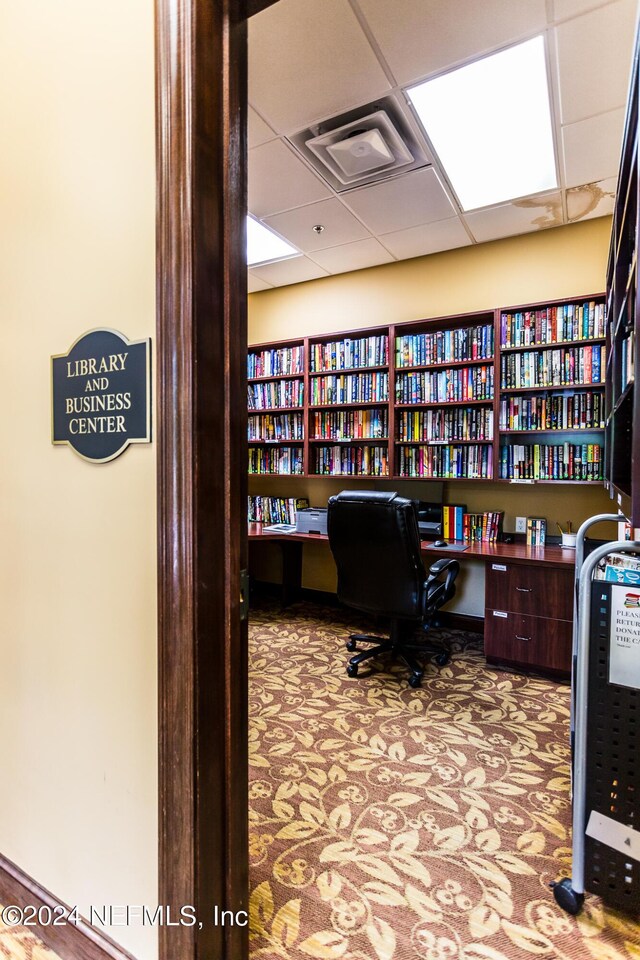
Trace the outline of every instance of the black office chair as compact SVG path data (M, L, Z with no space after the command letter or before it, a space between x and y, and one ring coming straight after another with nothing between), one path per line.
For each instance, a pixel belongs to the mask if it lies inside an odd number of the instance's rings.
M358 642L377 644L371 649L358 653L350 659L346 674L355 678L361 663L388 651L400 658L410 670L409 685L419 688L424 670L412 654L414 650L439 650L436 662L441 666L449 662L449 651L413 639L420 623L426 631L431 626L437 611L454 596L459 562L444 558L430 565L428 577L422 561L415 501L400 497L392 492L345 491L330 498L328 504L328 536L338 573L338 596L341 602L364 612L390 618L391 626L389 639L352 633L346 645L348 650L354 651Z

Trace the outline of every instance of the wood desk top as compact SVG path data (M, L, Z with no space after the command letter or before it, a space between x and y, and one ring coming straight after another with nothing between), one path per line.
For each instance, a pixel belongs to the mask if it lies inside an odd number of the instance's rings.
M457 546L462 547L466 545L467 549L447 549L435 548L429 541L422 541L422 551L426 562L429 557L449 557L459 559L478 559L486 561L492 560L523 564L534 563L548 567L573 569L575 562L575 549L557 546L531 547L521 543L475 543L465 544L457 542ZM249 522L248 540L266 540L302 542L329 542L325 535L292 532L288 534L275 531L265 531L261 523Z

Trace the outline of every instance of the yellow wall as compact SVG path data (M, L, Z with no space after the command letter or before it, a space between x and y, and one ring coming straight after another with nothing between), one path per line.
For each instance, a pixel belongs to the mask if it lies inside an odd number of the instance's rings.
M0 47L3 81L0 93L0 189L2 194L0 284L3 348L0 352L0 408L2 412L2 461L0 486L2 666L0 670L0 729L2 733L2 788L0 792L0 851L55 894L86 913L90 904L157 903L156 629L155 446L137 444L110 465L92 465L50 442L50 355L65 351L82 332L100 325L119 329L133 339L154 334L155 222L153 0L116 0L100 5L84 0L22 0L2 5ZM142 960L157 956L156 930L121 926L107 932Z
M520 236L257 293L249 296L249 341L253 343L466 312L595 293L604 291L611 221L608 217ZM445 502L465 503L470 511L505 510L505 530L513 532L516 515L546 516L551 534L555 532L555 523L571 520L575 529L587 516L612 510L604 489L556 485L529 487L518 485L445 482ZM308 496L313 506L325 505L328 496L345 486L342 480L269 478L251 479L250 492L289 496ZM335 571L326 550L305 548L304 585L316 589L335 590ZM275 579L277 574L276 548L253 547L253 571L258 578ZM457 609L481 614L481 585L476 584L465 599L457 598ZM601 527L596 535L615 535L613 528Z

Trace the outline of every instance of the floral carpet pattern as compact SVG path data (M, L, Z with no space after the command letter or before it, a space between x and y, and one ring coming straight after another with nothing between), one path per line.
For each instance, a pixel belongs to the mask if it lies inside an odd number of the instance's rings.
M58 960L57 955L50 951L39 939L29 927L8 927L0 921L0 960Z
M570 872L569 688L552 681L486 667L479 636L439 630L439 637L452 644L453 660L443 669L429 663L421 690L409 688L404 667L385 663L354 679L346 678L345 634L371 626L341 612L300 603L283 613L272 607L254 611L251 624L250 701L250 798L251 960L306 960L313 958L360 960L530 960L534 958L616 960L640 960L640 923L606 908L590 895L580 916L571 918L556 905L548 882Z

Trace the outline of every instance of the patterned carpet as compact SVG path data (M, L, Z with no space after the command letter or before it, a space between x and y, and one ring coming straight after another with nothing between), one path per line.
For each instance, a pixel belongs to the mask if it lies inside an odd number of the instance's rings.
M58 960L58 956L46 948L34 933L29 928L21 927L7 927L0 920L0 959L5 960Z
M344 635L350 630L372 627L335 611L299 604L282 614L274 608L255 611L251 626L250 819L251 907L251 960L306 960L310 957L355 960L516 960L536 957L608 960L640 960L640 924L606 909L590 895L581 916L572 919L557 906L547 884L570 869L568 738L569 688L547 680L486 668L478 636L448 631L439 634L452 640L454 658L446 668L429 667L421 691L408 688L402 667L349 680L345 674Z

